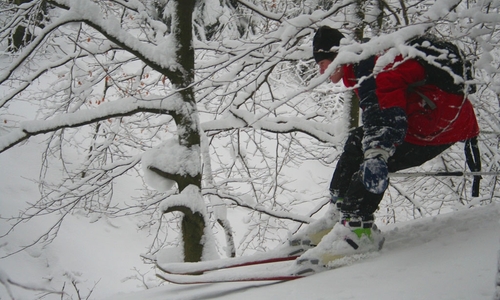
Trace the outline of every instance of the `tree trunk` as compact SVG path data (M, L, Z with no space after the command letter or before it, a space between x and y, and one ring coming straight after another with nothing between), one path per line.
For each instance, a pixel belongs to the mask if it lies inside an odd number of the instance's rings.
M195 5L195 0L177 0L176 5L178 20L173 32L179 44L177 55L178 60L183 69L170 79L176 88L179 89L184 104L173 116L177 126L180 144L189 148L197 147L199 153L200 145L200 127L197 108L193 90L191 86L194 79L194 50L192 46L192 30L193 24L192 17ZM183 213L183 217L181 227L184 246L184 260L187 262L194 262L202 260L203 246L202 242L205 226L204 216L198 212L194 212L188 207L177 207L177 210ZM194 176L189 175L185 175L178 179L177 182L180 192L189 185L195 185L201 190L201 173ZM199 163L201 166L201 156L200 159Z
M351 130L357 128L359 125L359 97L353 91L350 91L346 93L348 93L350 103L349 112L349 128L347 129Z

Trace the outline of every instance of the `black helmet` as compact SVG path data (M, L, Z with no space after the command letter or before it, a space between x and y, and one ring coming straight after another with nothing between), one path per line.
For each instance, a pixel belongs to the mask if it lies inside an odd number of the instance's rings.
M313 39L313 55L316 62L326 59L333 60L336 56L336 52L329 50L335 46L339 46L341 39L345 37L341 32L336 29L326 26L321 26L317 31Z

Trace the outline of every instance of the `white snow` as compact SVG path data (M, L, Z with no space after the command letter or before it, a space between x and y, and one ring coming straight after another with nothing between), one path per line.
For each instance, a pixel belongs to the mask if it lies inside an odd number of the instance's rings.
M143 170L147 184L159 191L168 191L175 185L175 181L161 176L156 173L151 171L148 167L154 167L168 174L189 175L194 176L200 172L200 151L199 147L188 148L179 144L178 140L174 139L170 139L158 147L147 151L143 154L142 161Z
M144 262L140 257L154 241L153 233L138 225L140 216L110 219L105 216L90 218L77 210L68 215L52 243L23 249L60 217L50 215L37 218L9 232L12 221L7 219L39 199L36 181L40 167L42 149L36 143L36 136L25 147L16 146L0 156L0 268L0 299L61 299L61 294L43 295L49 291L63 290L74 298L89 299L127 300L134 299L253 299L451 299L494 299L500 244L500 204L452 212L436 217L389 225L380 227L387 237L386 246L381 252L348 266L328 271L295 281L280 283L268 282L207 284L190 286L166 284L153 275L160 271ZM56 0L61 4L71 6L71 10L57 18L53 24L41 30L39 37L26 47L25 53L33 51L43 38L43 33L53 31L57 26L84 17L105 28L123 44L139 53L144 59L158 62L165 69L176 70L179 66L175 59L176 44L173 36L165 35L167 25L148 19L160 31L154 45L137 39L113 17L103 19L97 4L90 1ZM43 132L58 126L75 126L112 115L126 114L142 108L173 110L181 109L181 99L176 95L169 95L166 102L165 97L151 96L139 99L126 97L117 101L107 102L92 110L82 110L48 119L27 121L0 136L0 149L7 148L30 134ZM404 49L402 40L422 33L441 15L448 13L457 0L438 1L422 18L425 22L407 27L364 44L352 44L343 48L329 70L343 63L356 61L394 46L396 50L385 53L376 64L380 69ZM242 110L231 109L229 117L203 123L204 130L223 127L237 128L249 123L255 128L268 128L285 132L297 128L316 136L322 140L338 144L343 137L338 130L345 127L306 121L300 118L270 118L268 114L254 115ZM190 151L171 141L143 155L144 166L154 165L168 174L199 174L200 149ZM167 199L161 208L179 204L190 204L194 210L204 211L199 191L189 188L182 194ZM268 107L269 112L285 106L302 93L316 87L330 75L326 72L301 89L289 89L285 98ZM133 193L142 188L139 179L130 176L116 188L116 198L124 202L131 201ZM486 41L481 45L485 50L475 66L492 74L499 71L492 66L494 46ZM164 179L157 181L146 168L146 181L160 191L170 190L174 182ZM499 22L499 15L477 13L473 16L464 13L458 18L479 21ZM165 261L180 261L180 249L165 249L158 254ZM306 27L311 23L310 16L300 16L287 22ZM311 18L321 20L349 1L343 1L331 8L330 12L313 14ZM0 74L0 81L17 68L22 55ZM256 269L261 273L291 266L284 264L260 266ZM282 15L267 12L246 1L239 1L274 19L280 19ZM126 1L130 8L142 13L145 9L140 1ZM290 27L277 30L275 36L294 37ZM235 103L244 101L254 90L241 90ZM213 241L209 241L204 257L215 257ZM236 40L228 40L223 44L236 48L246 44ZM227 271L227 276L245 273L244 268ZM40 70L59 65L59 61L46 62ZM310 222L308 217L289 213L285 215ZM22 85L7 94L7 98L24 90ZM197 62L200 68L218 61ZM219 16L220 10L215 8L209 17ZM113 44L109 41L99 46L103 50ZM31 73L25 80L30 83L36 77ZM294 57L308 55L296 50ZM230 80L232 73L218 80ZM282 48L275 55L286 55ZM480 40L480 32L471 31ZM250 207L265 209L256 203ZM159 155L167 151L169 156Z
M206 214L206 207L204 201L200 192L199 188L193 185L190 185L184 189L180 194L171 195L165 200L161 203L160 208L164 211L171 207L178 206L186 206L191 209L192 212L199 212L202 214Z
M269 282L205 284L184 286L164 283L156 279L151 265L144 264L140 257L152 239L148 232L141 231L130 218L110 219L103 218L91 224L86 217L75 214L69 216L54 242L45 247L36 247L0 260L0 281L18 283L47 290L60 290L64 283L60 278L70 278L76 282L81 294L85 296L93 289L90 299L124 300L225 299L251 300L258 299L369 299L373 300L402 299L493 299L498 255L500 248L500 205L491 205L381 227L388 240L381 252L366 259L336 270L331 270L302 279L277 284ZM34 178L36 174L29 175L39 163L39 153L37 147L24 147L3 153L0 158L3 171L0 177L0 210L2 217L15 214L24 201L36 199L37 194L36 185L24 178ZM20 226L0 247L1 256L28 242L38 228ZM10 292L18 299L35 299L34 295L41 295L9 284ZM10 299L9 293L4 285L0 284L0 299ZM2 235L8 228L6 220L0 220L0 230ZM129 192L128 186L119 189L125 199ZM75 292L67 280L65 290L69 292ZM268 265L262 271L275 270L278 266ZM60 299L60 295L50 295L43 299ZM37 221L40 228L44 227L44 218ZM229 272L243 273L245 269L234 269Z
M500 232L499 213L500 206L496 205L461 211L395 225L382 227L387 239L384 249L379 253L345 267L320 273L298 280L276 284L274 282L228 283L185 285L170 284L147 291L129 294L119 294L107 300L158 299L236 299L240 300L267 299L392 299L492 299L495 292L495 279ZM230 270L236 275L243 274L244 268ZM277 266L268 265L267 270L271 273Z

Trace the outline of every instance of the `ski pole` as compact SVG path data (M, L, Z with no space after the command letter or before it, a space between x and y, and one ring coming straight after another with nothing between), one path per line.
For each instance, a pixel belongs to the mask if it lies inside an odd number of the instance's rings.
M449 172L411 172L407 173L401 172L403 173L389 173L389 177L414 177L435 176L445 177L452 176L474 176L489 175L493 175L497 176L500 175L500 173L498 172L468 172L456 171L453 171Z

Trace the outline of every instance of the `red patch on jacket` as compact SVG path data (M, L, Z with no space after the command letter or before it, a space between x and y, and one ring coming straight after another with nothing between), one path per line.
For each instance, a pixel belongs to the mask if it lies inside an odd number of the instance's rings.
M408 118L408 130L404 141L419 145L439 145L453 143L474 137L479 134L479 128L472 104L465 96L447 93L433 85L429 84L416 88L436 104L436 109L429 108L419 94L408 90L409 84L423 80L425 76L425 71L423 67L418 61L411 59L401 62L401 58L397 58L396 63L386 66L383 71L376 75L376 92L380 108L384 109L397 106L404 109ZM343 82L346 87L353 87L357 84L352 65L343 66L344 70Z

